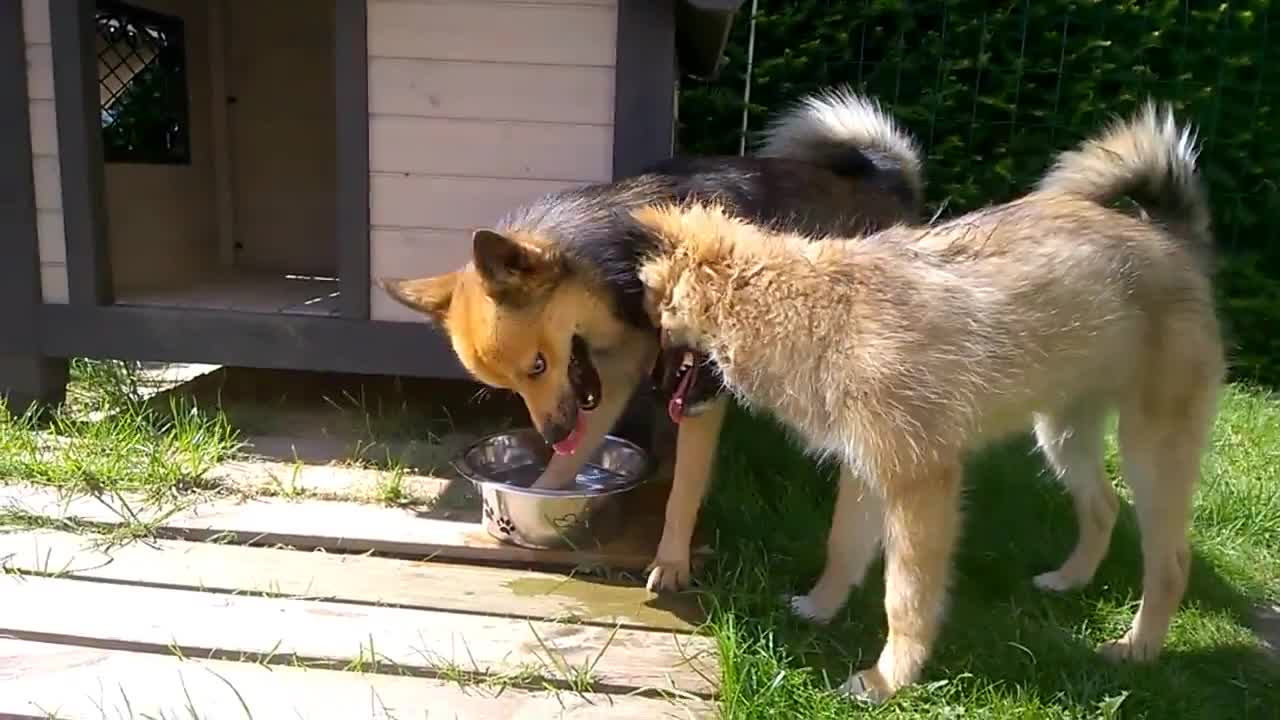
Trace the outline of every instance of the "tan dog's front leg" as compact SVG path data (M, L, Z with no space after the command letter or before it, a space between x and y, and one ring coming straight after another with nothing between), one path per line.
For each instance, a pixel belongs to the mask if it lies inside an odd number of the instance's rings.
M677 590L688 585L690 577L690 554L692 538L700 508L710 482L720 434L730 402L728 398L721 396L703 413L686 419L678 425L676 456L673 482L666 506L663 531L654 561L650 565L647 587L650 591Z

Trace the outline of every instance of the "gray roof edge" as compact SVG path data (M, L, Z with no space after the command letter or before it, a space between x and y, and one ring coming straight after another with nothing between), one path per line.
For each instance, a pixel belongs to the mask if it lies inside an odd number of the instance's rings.
M681 69L684 73L709 79L716 76L736 13L743 4L743 0L679 0L677 35Z
M701 10L725 12L735 13L744 4L743 0L682 0L692 6Z

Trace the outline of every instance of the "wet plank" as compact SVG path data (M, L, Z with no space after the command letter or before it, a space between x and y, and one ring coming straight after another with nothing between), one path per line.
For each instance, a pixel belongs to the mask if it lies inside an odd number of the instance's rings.
M668 483L649 483L626 498L628 523L617 538L595 547L555 550L532 550L504 544L489 536L479 523L438 519L425 512L348 502L267 498L223 499L200 503L178 513L149 517L135 500L127 511L110 498L80 498L67 501L48 489L19 486L0 487L0 507L11 507L48 517L75 518L119 526L134 511L142 520L154 520L156 533L165 538L202 541L214 538L235 543L363 553L370 552L414 558L433 558L507 564L523 564L562 568L603 568L627 572L639 579L655 553L661 530ZM708 550L698 547L695 559L705 558Z
M202 589L487 614L530 619L563 619L592 624L690 632L705 619L695 596L665 594L657 597L639 586L614 583L585 576L571 576L522 570L331 553L168 540L138 541L114 547L100 547L92 538L56 531L33 531L0 535L0 568L40 574L187 589Z
M653 718L701 718L714 716L713 704L702 700L654 698L468 686L431 679L260 665L233 661L181 659L174 656L0 639L0 716L92 720L105 718L198 717L207 720L258 718L304 718L308 720L390 720L394 718L466 718L470 720L531 720L535 718L646 720Z
M13 574L0 576L0 593L5 607L0 615L0 637L159 653L175 649L183 656L222 659L247 657L286 664L324 664L334 667L373 666L428 675L446 675L460 671L507 677L535 675L552 682L571 683L589 674L595 690L664 689L709 696L715 692L718 675L715 645L709 638L670 633L366 605L155 588Z

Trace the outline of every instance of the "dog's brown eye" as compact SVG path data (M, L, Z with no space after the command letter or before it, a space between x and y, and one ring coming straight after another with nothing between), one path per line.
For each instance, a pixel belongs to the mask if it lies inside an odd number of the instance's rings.
M546 362L544 356L540 353L536 355L532 368L529 370L529 377L536 377L542 374L546 369Z

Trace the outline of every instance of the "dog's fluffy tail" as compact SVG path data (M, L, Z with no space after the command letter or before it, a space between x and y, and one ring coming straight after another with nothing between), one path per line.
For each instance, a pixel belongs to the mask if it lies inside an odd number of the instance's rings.
M864 175L872 166L911 197L917 209L923 202L924 182L919 148L915 139L872 99L857 94L844 86L807 96L770 123L756 156L794 159L821 166L841 175Z
M1155 219L1192 244L1197 252L1207 259L1212 257L1213 245L1210 214L1206 193L1196 166L1199 152L1195 129L1177 124L1171 107L1149 101L1129 120L1117 121L1097 136L1084 142L1076 149L1061 154L1039 185L1039 190L1076 195L1106 206L1127 196Z

